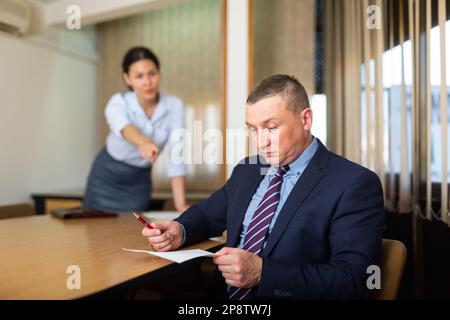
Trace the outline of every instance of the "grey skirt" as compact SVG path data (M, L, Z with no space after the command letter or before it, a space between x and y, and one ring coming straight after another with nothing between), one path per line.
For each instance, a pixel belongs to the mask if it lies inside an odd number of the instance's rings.
M149 209L152 188L151 177L151 167L145 168L135 167L112 158L104 147L97 156L91 169L88 179L83 201L84 208L105 211L119 212L126 211L145 211Z

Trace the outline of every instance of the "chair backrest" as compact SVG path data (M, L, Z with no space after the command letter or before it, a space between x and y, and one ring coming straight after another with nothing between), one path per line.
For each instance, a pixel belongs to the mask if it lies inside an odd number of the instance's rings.
M380 265L381 273L381 290L373 290L372 299L381 300L391 300L396 299L402 277L407 254L407 250L404 244L400 241L388 239L382 239L381 267Z
M34 207L27 203L21 203L19 204L0 206L0 219L11 218L18 217L35 215L35 212Z

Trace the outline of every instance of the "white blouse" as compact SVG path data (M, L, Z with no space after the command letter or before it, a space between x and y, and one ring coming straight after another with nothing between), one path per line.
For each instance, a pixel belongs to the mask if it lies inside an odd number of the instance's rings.
M186 175L186 168L182 160L182 135L177 132L177 134L173 134L175 130L184 128L184 106L182 100L176 97L162 93L159 94L159 101L151 118L149 118L139 103L136 94L132 91L127 92L114 94L109 101L105 110L105 114L107 122L111 131L108 136L106 142L106 147L109 154L115 159L136 167L147 167L151 165L149 160L141 156L137 147L126 140L122 135L121 131L126 125L130 124L136 127L145 135L152 139L158 146L161 153L167 142L169 150L168 177L182 176Z

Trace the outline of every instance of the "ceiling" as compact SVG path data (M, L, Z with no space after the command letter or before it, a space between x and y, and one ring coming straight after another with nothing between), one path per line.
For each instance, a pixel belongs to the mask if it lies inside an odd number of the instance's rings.
M50 3L60 1L58 0L35 0L35 1L43 3Z

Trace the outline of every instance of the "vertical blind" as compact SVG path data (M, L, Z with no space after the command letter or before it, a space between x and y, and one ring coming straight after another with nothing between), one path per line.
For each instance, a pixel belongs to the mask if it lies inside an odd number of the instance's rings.
M385 190L385 206L392 211L402 213L413 212L426 219L438 219L449 224L449 133L449 95L450 91L449 66L450 19L449 0L325 0L325 50L326 54L325 89L328 103L329 135L329 147L338 153L375 171L379 176Z

